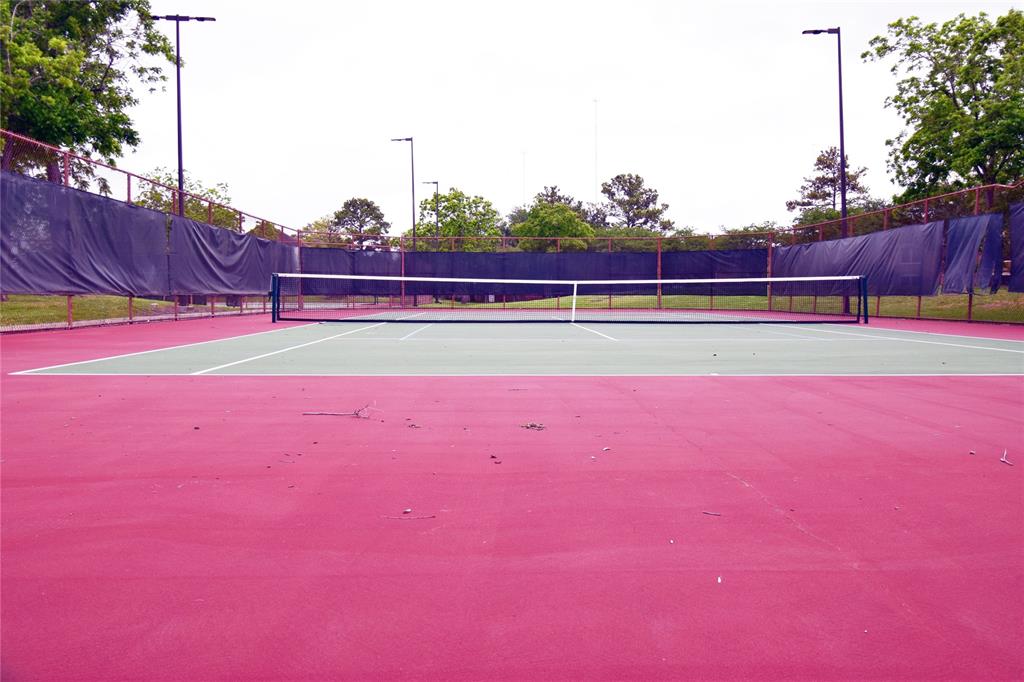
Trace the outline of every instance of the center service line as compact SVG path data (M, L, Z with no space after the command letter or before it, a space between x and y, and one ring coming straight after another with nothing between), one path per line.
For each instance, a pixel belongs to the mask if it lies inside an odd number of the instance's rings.
M584 326L574 322L571 323L572 327L573 326L603 337L610 340L615 341L619 340L610 336L590 328Z

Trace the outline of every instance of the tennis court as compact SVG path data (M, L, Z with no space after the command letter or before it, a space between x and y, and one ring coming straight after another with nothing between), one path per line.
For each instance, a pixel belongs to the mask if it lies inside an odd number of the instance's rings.
M1019 678L1022 671L1022 471L1024 467L1024 329L1010 326L872 320L870 324L507 324L357 321L272 323L263 315L3 336L4 678L181 679L826 679Z

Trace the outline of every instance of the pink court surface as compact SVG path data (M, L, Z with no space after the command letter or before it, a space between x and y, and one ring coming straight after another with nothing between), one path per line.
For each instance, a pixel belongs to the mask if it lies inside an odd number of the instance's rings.
M384 346L390 325L333 339L349 327L295 325L258 339L333 330L331 336L266 351L285 364L272 366L255 346L242 374L234 361L207 350L209 371L172 352L142 353L285 328L261 316L2 336L2 678L6 680L161 680L922 679L1021 680L1024 633L1024 328L967 324L882 321L833 329L906 341L914 358L936 351L934 371L904 369L912 360L868 339L844 345L862 369L875 356L886 371L826 372L617 372L556 372L542 363L546 352L521 357L544 371L509 371L458 325L395 326L394 343L444 337L492 371L388 374L366 358ZM729 334L748 334L756 346L788 349L794 368L838 347L822 342L828 331L776 329L776 336L719 327L705 340L731 352ZM617 347L618 329L547 325L543 344L589 340L595 357L613 367L620 352L640 353L650 338ZM331 353L363 371L318 374L282 358L331 345ZM15 373L115 356L128 363L76 374ZM686 353L693 328L652 331ZM151 355L182 363L180 372L154 360L152 375L130 363ZM491 325L481 338L516 336L518 325ZM305 414L363 408L358 416Z

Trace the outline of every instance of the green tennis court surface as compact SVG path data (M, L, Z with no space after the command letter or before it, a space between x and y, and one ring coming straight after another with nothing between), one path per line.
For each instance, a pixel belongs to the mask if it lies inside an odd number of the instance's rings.
M1024 342L1020 341L842 325L667 325L563 324L463 324L343 322L277 327L255 334L26 370L30 374L123 375L292 375L329 376L401 375L414 376L475 375L662 375L1024 375Z

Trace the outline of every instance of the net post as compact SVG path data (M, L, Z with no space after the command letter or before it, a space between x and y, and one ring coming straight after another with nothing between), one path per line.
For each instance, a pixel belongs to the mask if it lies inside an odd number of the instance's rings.
M575 321L576 310L577 300L578 282L574 281L573 283L570 322L574 323Z
M863 320L864 324L868 324L869 311L868 308L868 297L867 276L861 276L859 281L860 295L860 305L862 306L863 314Z
M660 281L662 278L662 238L658 236L657 243L657 275L656 279L659 280L657 287L657 307L660 311L662 307L662 286Z
M271 307L272 323L276 323L279 317L280 279L278 273L274 273L272 276L272 283L270 295L271 297Z

